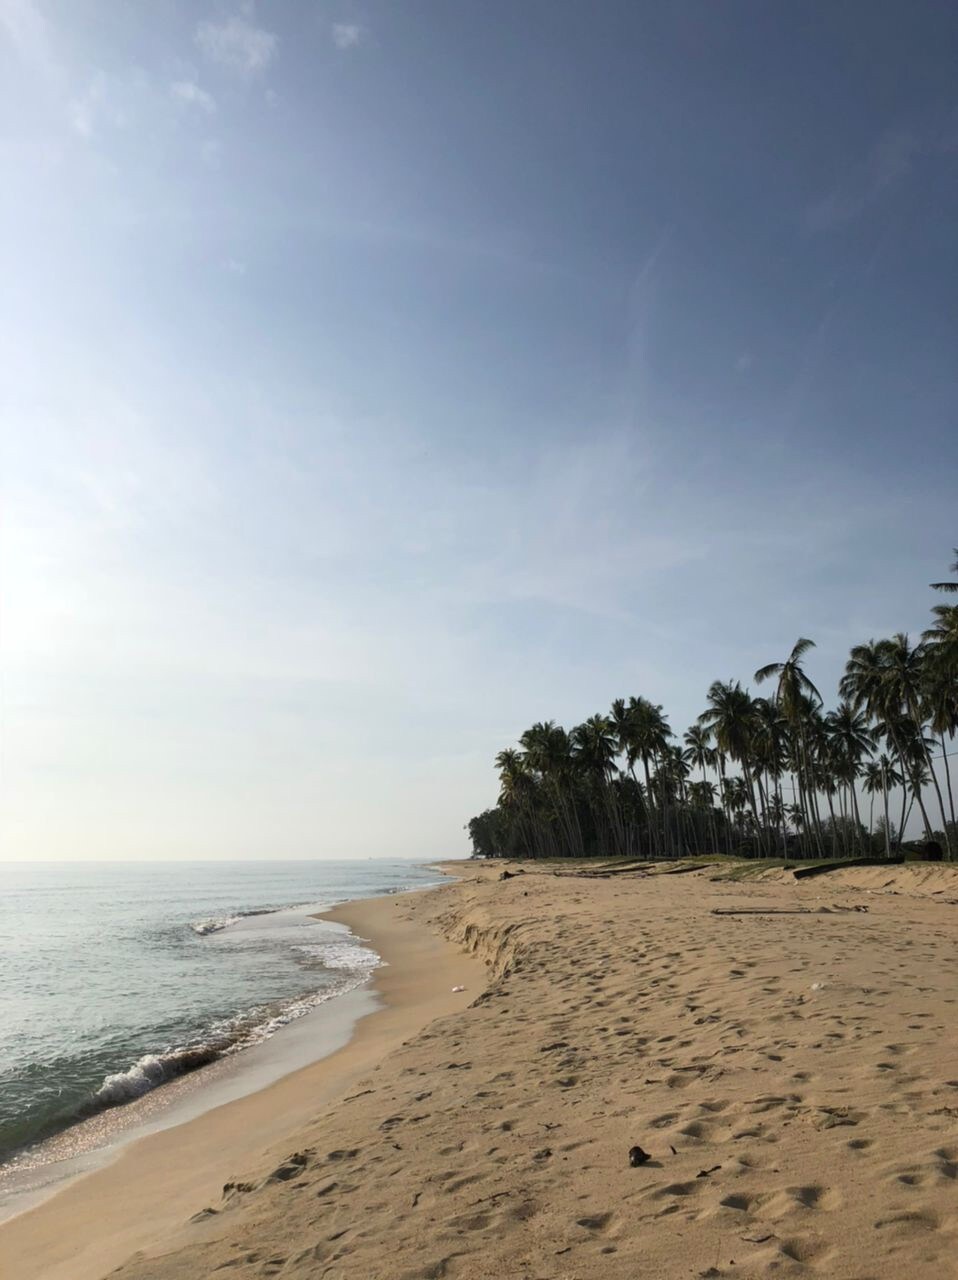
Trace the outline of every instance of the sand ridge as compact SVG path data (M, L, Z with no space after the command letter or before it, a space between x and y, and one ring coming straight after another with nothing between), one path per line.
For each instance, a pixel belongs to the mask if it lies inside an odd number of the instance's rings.
M440 1018L391 1053L358 1083L352 1097L303 1128L281 1162L250 1171L155 1256L129 1261L116 1280L191 1280L205 1276L417 1280L496 1277L575 1278L820 1276L848 1280L958 1277L958 979L955 968L958 907L929 895L958 879L944 867L933 885L918 885L906 867L876 884L856 885L853 871L804 882L715 883L709 870L681 876L586 878L524 873L504 882L487 866L460 884L394 901L389 908L418 928L438 929L487 960L489 987L465 1010ZM653 1158L640 1168L629 1167L628 1150L639 1142Z

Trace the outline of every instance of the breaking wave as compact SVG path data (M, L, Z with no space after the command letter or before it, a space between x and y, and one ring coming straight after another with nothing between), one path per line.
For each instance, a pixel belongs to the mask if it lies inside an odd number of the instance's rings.
M221 1057L225 1047L208 1044L172 1050L161 1054L149 1054L142 1057L125 1071L107 1076L84 1111L90 1114L135 1100L163 1083L207 1065Z
M382 961L377 952L354 941L295 945L294 950L306 956L309 963L336 974L335 980L320 988L281 1002L257 1006L236 1017L214 1025L203 1042L144 1055L124 1071L108 1075L81 1110L83 1118L135 1100L161 1085L268 1039L283 1027L304 1016L322 1004L363 984Z
M221 931L247 918L272 914L285 910L296 910L295 906L279 906L258 908L238 912L232 915L208 917L190 923L191 930L200 936L204 936Z

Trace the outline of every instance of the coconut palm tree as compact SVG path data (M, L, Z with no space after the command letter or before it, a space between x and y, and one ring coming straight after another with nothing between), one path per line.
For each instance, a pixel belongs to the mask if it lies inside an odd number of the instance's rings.
M756 832L760 829L752 773L752 740L756 726L754 703L748 691L737 681L714 681L707 694L708 707L698 718L699 725L705 728L715 742L719 757L720 775L724 782L724 759L729 758L740 766L743 772L743 784L753 816ZM733 794L738 795L737 790L733 788Z
M617 698L612 704L610 716L617 742L617 753L624 757L633 788L622 791L621 797L627 809L634 814L642 811L650 843L649 853L654 851L655 834L649 818L653 801L649 794L648 786L643 790L635 776L635 764L639 754L634 732L635 724L634 699ZM628 832L631 857L631 846L638 833ZM636 846L641 850L641 843ZM648 783L648 770L646 776Z
M857 832L861 832L861 819L855 785L863 760L875 752L875 734L869 726L866 713L853 707L849 701L842 699L835 710L829 712L825 717L825 728L834 769L838 778L845 786L849 795Z
M855 710L864 709L874 724L877 736L886 738L895 754L901 773L913 784L908 746L913 736L913 727L903 721L899 708L895 706L892 688L888 680L889 642L872 640L852 647L839 686L840 695L849 701Z
M787 723L774 702L764 698L757 698L753 701L755 724L752 739L752 747L756 781L758 785L766 822L769 827L769 846L771 852L771 833L773 826L778 828L781 839L783 857L787 852L787 838L784 801L781 792L781 780L785 769L787 754Z
M634 763L641 760L645 782L645 794L649 811L650 835L650 851L655 857L661 854L666 833L666 828L660 799L651 783L651 769L656 767L663 756L672 733L661 706L640 696L629 698L625 711L613 705L613 717L624 723L627 736L626 754L630 769L634 770Z
M931 611L935 619L935 623L922 634L927 653L935 655L936 659L944 663L954 676L958 662L958 605L935 605Z
M683 845L687 845L686 835L687 801L686 782L690 771L681 749L676 745L666 744L663 751L653 779L659 796L666 829L666 841L672 856L680 853Z
M560 828L560 852L570 855L582 852L583 840L576 810L573 783L575 768L569 736L563 728L551 720L537 723L521 735L520 740L528 766L539 774L553 806Z
M587 780L597 831L604 825L614 852L621 853L624 843L621 818L611 784L614 773L618 744L613 723L608 717L596 714L574 728L571 733L572 754Z
M735 825L744 835L744 816L749 810L749 796L747 784L741 776L732 775L725 778L722 785L725 793L726 802Z
M890 825L888 809L888 793L893 786L904 786L904 779L895 769L892 762L884 753L877 760L870 760L864 766L862 777L864 790L870 797L869 835L873 836L874 830L873 815L875 794L880 792L882 796L884 817L883 830L885 841L885 856L891 858L890 837Z
M956 829L956 818L949 759L945 741L946 736L953 741L958 728L958 605L937 605L931 610L936 622L922 634L926 657L925 704L932 731L939 739L943 769L946 781L952 830Z
M708 786L711 790L708 798L707 811L708 832L713 851L718 851L718 843L714 821L714 789L708 779L708 769L716 766L716 750L710 746L708 729L699 724L693 724L685 733L683 739L685 746L684 757L689 764L700 769L702 776L702 786ZM701 798L707 794L703 791L697 793Z
M885 646L885 680L890 704L900 714L911 720L915 727L917 741L922 750L923 761L938 802L946 848L949 858L951 853L943 796L933 765L931 754L923 730L923 696L926 679L926 655L922 645L912 646L907 633L897 633ZM933 840L933 833L923 801L920 787L915 787L915 799L919 806L928 840Z
M708 690L708 706L677 747L662 707L642 697L615 700L610 716L593 716L569 734L553 721L538 722L520 736L520 748L501 751L496 759L500 782L498 804L468 824L476 851L520 851L530 857L603 851L659 853L725 843L731 852L733 835L771 853L778 835L787 854L791 820L803 846L825 853L820 806L828 805L830 843L847 853L865 843L858 787L869 797L868 841L882 831L887 855L896 829L889 816L890 794L901 786L900 837L916 805L928 840L933 837L925 789L934 789L949 857L958 854L958 833L948 747L958 734L958 604L939 604L918 645L905 634L857 645L850 652L839 686L841 702L825 715L822 697L802 665L814 642L801 637L785 660L758 669L756 681L774 681L774 696L754 699L738 681L715 681ZM722 841L710 772L715 769L726 835ZM940 590L958 591L958 581L932 584ZM792 806L785 806L783 786L792 788ZM880 794L883 813L876 824L875 801ZM701 775L694 783L687 776L692 768ZM641 760L644 783L635 776Z
M535 784L524 756L517 750L509 748L498 753L495 761L500 777L499 803L511 819L524 842L534 856L542 856L543 851L541 838L534 816L534 796Z
M802 665L803 656L816 645L811 639L799 638L786 661L769 663L755 672L756 683L774 679L776 683L775 700L796 740L799 786L801 791L803 784L808 798L819 853L823 855L821 824L817 809L808 740L808 713L810 705L821 707L823 700L820 693L804 671Z

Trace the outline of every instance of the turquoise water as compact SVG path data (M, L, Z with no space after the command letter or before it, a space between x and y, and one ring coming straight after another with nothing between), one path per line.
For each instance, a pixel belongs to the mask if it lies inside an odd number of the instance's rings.
M310 913L344 900L435 884L437 873L405 861L371 859L363 862L109 863L0 863L0 1160L96 1112L126 1103L177 1076L261 1041L321 1003L361 984L379 961L374 951L339 926L313 919Z

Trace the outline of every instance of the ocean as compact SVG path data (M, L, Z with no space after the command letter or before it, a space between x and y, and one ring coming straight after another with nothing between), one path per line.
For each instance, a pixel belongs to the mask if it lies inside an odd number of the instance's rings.
M342 926L313 919L311 913L349 899L392 893L437 883L438 873L405 860L141 863L0 863L0 1164L76 1122L141 1097L170 1080L261 1043L322 1004L365 983L380 957Z

